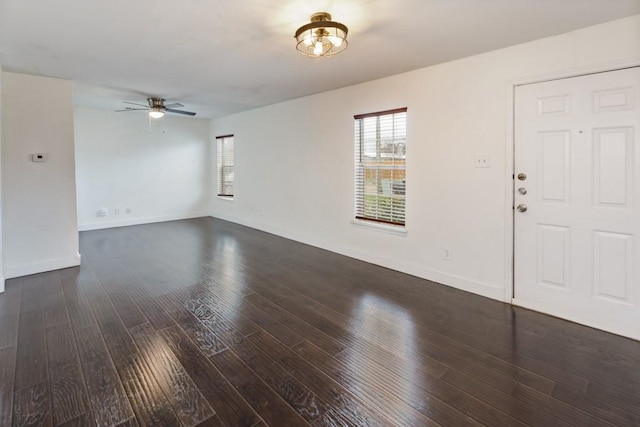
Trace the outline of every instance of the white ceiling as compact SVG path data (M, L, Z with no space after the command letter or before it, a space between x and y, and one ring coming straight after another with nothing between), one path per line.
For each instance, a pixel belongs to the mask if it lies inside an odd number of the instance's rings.
M0 0L0 62L4 70L70 79L76 82L76 105L115 109L122 107L121 100L142 101L149 95L183 103L201 117L215 117L375 79L640 13L640 0L258 0ZM349 49L333 58L309 59L296 52L293 36L296 28L308 22L309 15L325 10L349 27Z

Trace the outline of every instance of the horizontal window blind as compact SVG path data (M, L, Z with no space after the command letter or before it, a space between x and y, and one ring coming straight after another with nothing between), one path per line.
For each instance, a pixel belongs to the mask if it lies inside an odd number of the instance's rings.
M217 192L218 196L230 197L234 197L234 139L233 135L222 136L216 137L217 145L217 169L218 173Z
M399 109L353 116L355 118L355 217L359 219L404 226L406 205L405 201L406 185L406 108Z

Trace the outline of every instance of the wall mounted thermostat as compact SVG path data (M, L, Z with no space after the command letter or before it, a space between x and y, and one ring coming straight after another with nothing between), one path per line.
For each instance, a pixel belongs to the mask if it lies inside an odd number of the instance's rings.
M31 158L32 162L46 162L48 159L48 155L45 153L33 153L32 155L31 153Z

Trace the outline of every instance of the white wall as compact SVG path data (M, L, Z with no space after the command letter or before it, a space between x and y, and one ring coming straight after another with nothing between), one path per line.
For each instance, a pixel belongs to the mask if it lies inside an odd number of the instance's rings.
M8 278L72 266L79 264L74 165L74 151L72 85L70 81L5 72L2 76L2 215L4 275ZM29 156L33 153L46 153L49 161L42 163L34 163Z
M2 119L1 121L2 113L2 66L0 63L0 207L2 206L2 193L1 182L2 184L1 174L2 168L1 163L2 131ZM0 293L5 291L5 281L3 269L2 254L2 212L1 207L0 210Z
M75 108L76 166L79 229L86 230L203 216L209 215L208 208L210 188L210 159L209 120L189 119L167 115L160 121L149 122L148 116L143 113L117 113L112 111L81 108ZM97 212L104 208L109 214L105 217L98 217Z
M213 120L212 135L235 134L236 162L234 202L213 198L211 209L212 215L497 299L510 299L511 275L511 187L512 159L511 120L513 83L552 76L566 75L640 62L640 20L638 16L399 75ZM353 225L353 115L390 109L408 106L407 236L391 235ZM477 170L473 165L474 153L488 153L491 168ZM453 260L443 260L444 247L452 249Z

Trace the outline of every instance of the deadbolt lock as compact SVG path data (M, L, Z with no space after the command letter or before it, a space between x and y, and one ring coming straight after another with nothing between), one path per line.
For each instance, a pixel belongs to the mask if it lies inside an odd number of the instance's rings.
M519 194L524 195L528 194L527 193L527 189L523 187L522 187L518 189Z

